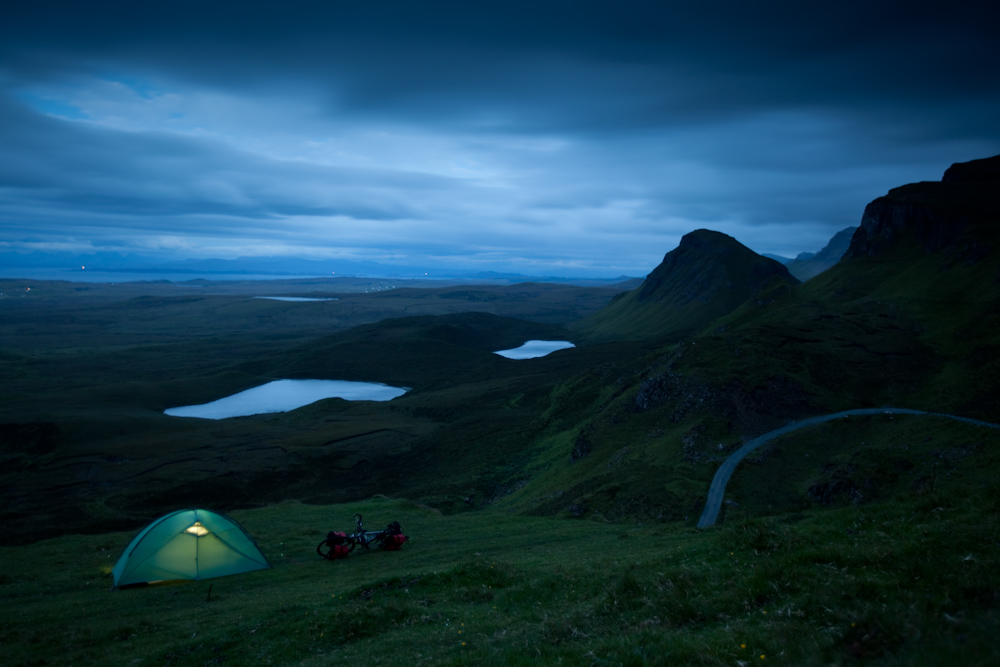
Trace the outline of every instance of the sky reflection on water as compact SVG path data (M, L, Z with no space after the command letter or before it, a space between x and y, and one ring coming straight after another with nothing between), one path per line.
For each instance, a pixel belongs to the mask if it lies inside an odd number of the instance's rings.
M194 417L208 419L222 419L240 416L289 411L323 399L337 397L347 400L387 401L407 393L405 389L376 383L324 380L278 380L205 404L166 409L163 414L179 417Z
M566 341L553 341L529 340L521 346L513 349L497 351L494 353L507 358L516 360L536 358L545 356L555 351L575 347L575 345Z

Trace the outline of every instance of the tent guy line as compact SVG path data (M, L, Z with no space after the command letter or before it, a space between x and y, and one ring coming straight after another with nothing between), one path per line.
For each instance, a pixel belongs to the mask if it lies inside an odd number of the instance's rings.
M771 431L749 441L726 459L717 471L711 483L704 510L697 524L697 528L706 528L714 525L721 507L727 483L741 460L752 451L773 439L790 432L806 427L845 417L866 415L889 414L927 415L942 417L991 428L1000 428L1000 425L949 414L929 412L909 409L885 407L881 408L855 409L810 418L795 422Z

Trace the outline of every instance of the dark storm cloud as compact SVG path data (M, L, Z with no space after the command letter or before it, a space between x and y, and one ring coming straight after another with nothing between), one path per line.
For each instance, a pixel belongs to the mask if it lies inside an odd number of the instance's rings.
M461 186L445 178L383 170L342 169L260 158L205 141L154 133L123 133L32 114L0 98L0 113L7 122L0 126L0 146L5 147L5 157L0 163L0 180L8 190L24 193L25 204L44 201L49 205L79 212L139 215L146 217L221 214L255 219L297 215L334 216L380 220L422 217L422 213L404 200L406 192L457 191ZM16 204L16 197L6 201Z
M88 236L94 244L141 230L162 235L279 240L295 247L330 245L519 259L558 258L593 265L614 254L613 266L647 266L694 226L714 226L763 251L817 250L834 231L856 222L866 201L908 180L938 178L946 165L1000 150L1000 8L983 3L855 2L820 5L798 2L746 3L585 2L391 3L20 3L0 21L0 241Z
M943 97L995 96L1000 78L998 69L1000 9L985 3L843 2L832 5L795 2L749 3L735 1L708 3L507 2L499 3L434 2L326 3L259 4L245 3L21 3L5 19L5 58L28 76L58 76L73 64L114 63L122 57L218 83L258 86L263 79L325 79L344 105L367 111L425 106L429 111L457 105L461 111L478 105L539 110L532 100L540 94L545 103L576 89L567 106L593 107L598 122L618 118L627 126L677 117L692 119L773 105L865 102L933 102ZM589 108L578 108L563 114L586 116Z

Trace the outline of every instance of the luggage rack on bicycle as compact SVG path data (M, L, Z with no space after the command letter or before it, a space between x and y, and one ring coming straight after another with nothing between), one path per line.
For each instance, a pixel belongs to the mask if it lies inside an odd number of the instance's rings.
M349 534L344 532L330 531L324 540L317 546L316 550L319 555L329 560L334 560L344 558L358 546L369 550L373 544L387 551L398 551L409 538L402 533L402 529L398 521L393 521L385 529L377 531L366 531L363 526L361 514L355 514L356 528L354 532Z

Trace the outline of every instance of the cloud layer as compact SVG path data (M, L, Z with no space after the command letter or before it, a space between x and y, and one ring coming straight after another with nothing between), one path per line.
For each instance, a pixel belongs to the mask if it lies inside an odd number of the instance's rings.
M451 3L377 3L221 4L53 3L22 3L0 26L0 243L9 248L110 249L178 256L300 255L501 270L619 274L647 272L688 231L705 226L731 234L755 250L789 255L820 248L837 230L856 223L866 202L905 181L937 179L950 163L1000 153L1000 41L1000 11L982 4L842 3L831 9L795 3Z

